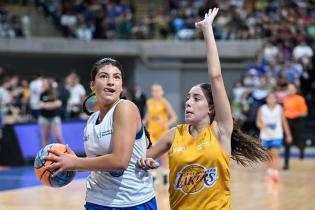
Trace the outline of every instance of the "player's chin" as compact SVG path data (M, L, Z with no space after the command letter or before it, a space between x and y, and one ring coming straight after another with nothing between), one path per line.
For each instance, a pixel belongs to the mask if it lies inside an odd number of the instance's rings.
M105 94L103 97L106 102L111 103L116 101L120 98L119 95L115 94Z
M185 122L189 124L194 124L195 121L193 117L185 115Z

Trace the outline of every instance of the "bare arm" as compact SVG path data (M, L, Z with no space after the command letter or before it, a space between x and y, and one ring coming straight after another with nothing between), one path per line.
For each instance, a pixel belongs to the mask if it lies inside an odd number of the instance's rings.
M170 148L173 142L175 131L176 127L174 127L164 134L158 142L153 145L150 149L148 149L146 157L155 159L159 157L163 154L167 152Z
M150 148L147 152L146 158L139 158L137 161L137 166L144 170L155 169L160 166L159 165L154 159L155 159L163 154L169 150L173 142L175 131L176 128L171 128L167 133L163 135L159 141Z
M256 126L260 129L264 128L265 126L263 122L262 123L262 118L261 117L262 113L260 112L262 112L261 108L259 108L256 119Z
M40 108L43 109L50 110L55 109L61 107L62 103L61 100L54 100L56 101L46 102L40 102Z
M288 144L292 143L292 137L288 123L288 122L285 116L284 115L283 111L281 114L282 122L283 127L285 132L286 137L286 141Z
M233 121L231 109L227 94L224 85L218 53L214 36L213 31L212 24L215 17L219 9L215 7L214 9L210 9L208 14L206 14L204 19L196 24L196 28L201 28L203 32L207 50L208 76L210 81L215 110L215 119L218 125L220 130L221 138L220 138L224 145L230 145L232 131L233 129ZM230 152L230 148L224 148L229 152Z

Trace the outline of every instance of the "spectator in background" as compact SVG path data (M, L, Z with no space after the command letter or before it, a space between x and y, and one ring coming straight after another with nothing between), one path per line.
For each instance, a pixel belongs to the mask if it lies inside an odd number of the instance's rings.
M42 139L41 145L42 147L48 144L49 144L50 136L50 130L52 129L58 143L64 143L61 130L61 119L59 114L60 112L60 108L62 105L62 103L59 97L57 89L57 84L53 79L49 78L50 79L44 79L42 92L40 96L40 114L38 119L38 123L41 127Z
M258 71L254 68L250 68L247 73L247 74L244 79L243 82L244 86L250 89L252 89L259 86L261 83L258 73Z
M64 81L63 79L59 79L58 81L57 79L58 85L58 86L57 90L59 95L59 99L61 100L62 104L60 108L60 116L62 120L66 119L68 117L67 114L67 104L70 97L70 93L68 89L65 86Z
M279 74L279 77L278 75L275 89L275 93L277 100L278 103L282 105L283 103L283 98L287 96L288 93L287 92L288 81L286 77L282 74Z
M143 93L141 88L139 84L135 84L133 87L131 99L137 106L140 112L141 118L142 119L143 119L145 114L146 102L147 98L145 94Z
M244 114L245 110L248 110L246 106L247 105L246 100L247 92L248 90L243 86L242 85L241 81L237 81L234 86L232 93L232 104L231 102L232 107L233 117L240 127L242 127L246 119L246 117Z
M12 98L11 94L9 90L11 82L11 78L9 76L5 76L2 80L0 84L0 106L1 124L5 124L6 119L5 119L9 111L9 106L12 102Z
M80 80L78 75L74 72L71 72L67 77L67 88L70 93L70 97L68 101L67 107L69 116L71 119L78 118L79 118L81 111L81 103L85 97L86 93L86 92L82 84L80 84Z
M27 80L22 80L21 79L20 84L22 90L21 95L21 113L28 118L25 119L29 119L28 114L30 110L29 103L30 95L30 91L29 84Z
M284 98L283 101L284 114L288 121L292 136L293 140L292 143L300 148L300 159L304 159L304 150L305 144L304 139L302 139L303 130L304 126L304 119L307 115L308 112L306 102L303 96L297 94L297 89L295 85L293 84L289 84L288 87L288 93L289 95ZM287 143L285 145L285 155L284 170L288 170L289 168L290 148L291 144Z
M307 45L305 41L301 41L299 45L295 46L293 50L293 58L298 61L301 61L303 64L303 66L308 67L311 63L311 59L313 55L313 51L311 47Z
M123 86L123 89L121 94L121 98L124 99L132 101L131 100L131 92L130 94L129 90L127 86Z
M43 78L41 74L39 73L37 73L35 79L30 82L30 105L32 118L33 120L37 120L40 112L40 95L43 88Z

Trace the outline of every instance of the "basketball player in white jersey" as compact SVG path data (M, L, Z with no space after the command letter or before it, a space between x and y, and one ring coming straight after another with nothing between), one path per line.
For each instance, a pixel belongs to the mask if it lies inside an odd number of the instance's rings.
M94 92L98 102L99 110L91 115L87 122L84 134L84 145L87 158L77 157L68 146L68 153L61 153L57 151L51 151L57 156L46 159L57 161L47 168L53 170L59 168L56 173L57 174L64 170L92 171L90 175L87 179L87 188L85 209L89 210L100 209L121 209L136 210L157 209L154 191L153 187L152 178L147 172L136 167L137 158L146 156L146 138L139 111L135 104L130 101L119 99L123 89L123 71L119 62L110 58L105 58L96 62L91 72L91 88Z
M279 178L279 174L278 170L279 166L279 152L280 148L283 144L283 137L284 139L283 130L284 130L287 142L290 143L292 140L291 133L286 119L283 112L283 108L277 103L275 94L271 92L267 97L266 100L267 103L261 106L258 111L257 115L256 124L260 131L260 138L263 144L268 150L268 152L271 156L271 160L267 164L267 169L266 174L264 178L267 182L271 180L278 182Z

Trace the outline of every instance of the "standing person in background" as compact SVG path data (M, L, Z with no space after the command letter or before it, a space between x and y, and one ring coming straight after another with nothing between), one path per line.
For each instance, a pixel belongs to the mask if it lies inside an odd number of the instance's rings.
M230 105L224 85L221 69L212 26L213 21L218 11L217 7L209 10L204 19L196 24L196 27L202 30L206 44L207 51L208 75L210 84L199 84L192 87L186 97L185 110L185 118L186 124L182 124L170 130L162 136L160 140L149 149L147 153L147 158L139 158L137 164L144 170L156 168L154 159L166 152L169 152L170 162L170 182L169 186L170 202L170 206L172 210L182 209L219 210L231 210L230 193L231 195L230 184L231 177L230 160L231 157L243 165L247 165L251 163L267 160L269 157L264 147L254 138L243 133L233 122L232 114Z
M41 92L43 88L43 78L41 74L39 73L37 73L35 79L31 81L29 86L30 88L30 105L32 118L33 120L37 120L39 116L40 112L40 98Z
M68 89L66 87L64 83L64 79L61 78L57 80L58 84L58 89L57 89L59 96L60 101L61 99L62 104L60 108L60 116L62 120L66 119L68 117L67 114L67 104L70 97L70 93Z
M267 164L267 169L266 174L264 178L266 182L272 180L277 182L279 179L279 150L283 143L283 130L285 131L286 143L289 144L292 142L292 138L290 130L288 124L287 120L284 115L282 106L278 104L276 97L274 93L269 93L266 99L267 103L261 106L258 111L256 122L257 127L260 129L260 138L263 144L268 150L268 152L271 156L271 160Z
M60 108L62 105L61 99L60 101L59 96L57 89L57 84L53 79L49 78L43 80L43 87L42 92L40 96L40 112L38 120L38 124L40 125L42 134L42 147L48 144L49 144L50 134L50 130L52 129L58 143L64 143L61 127Z
M53 164L47 167L48 170L60 169L54 174L57 174L64 170L69 170L92 171L87 180L86 188L87 187L85 208L88 210L115 210L119 209L132 210L157 210L152 178L148 173L136 167L137 158L141 157L145 157L147 144L145 132L138 109L134 103L128 100L121 99L121 95L123 91L123 70L121 64L116 60L109 58L105 58L96 62L93 67L91 73L91 81L90 86L95 95L90 96L96 96L99 110L90 116L87 122L84 133L84 146L87 157L77 157L68 146L67 153L61 153L57 151L51 151L56 155L47 159L54 160Z
M147 128L150 134L151 139L153 144L157 142L165 132L167 132L172 125L177 121L177 116L173 109L173 108L167 99L163 97L164 93L163 87L159 84L156 83L152 85L151 92L152 96L153 97L147 100L147 111L143 121ZM168 155L164 154L162 157L163 175L163 183L166 184L168 183L168 172L169 174L168 165Z
M141 118L143 119L145 114L146 102L147 98L145 94L143 93L141 88L139 84L135 84L133 87L132 94L132 98L131 96L132 101L136 104L140 112Z
M22 91L21 94L21 113L25 116L29 116L28 113L30 113L29 101L30 95L30 91L29 84L27 80L21 80L20 84L21 86ZM29 119L29 117L26 118Z
M304 139L302 139L303 130L304 126L304 119L307 115L307 111L308 113L306 102L303 96L297 94L297 89L295 85L293 84L289 84L288 87L288 96L286 96L283 100L284 114L288 121L292 136L292 144L293 144L299 147L300 153L300 159L304 159L304 150L305 144ZM286 142L285 147L285 160L283 169L288 171L289 167L290 149L291 144Z
M80 117L81 111L81 105L86 95L86 93L85 89L81 83L80 84L80 79L78 75L74 72L71 72L67 77L67 82L66 86L69 92L70 92L70 96L68 102L68 114L71 119L76 119Z

